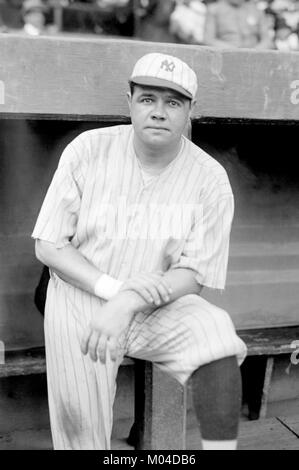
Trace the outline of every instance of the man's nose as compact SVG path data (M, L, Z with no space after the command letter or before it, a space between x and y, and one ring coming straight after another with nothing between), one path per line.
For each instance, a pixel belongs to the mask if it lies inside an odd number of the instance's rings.
M163 101L158 100L155 104L152 114L152 118L155 119L165 119L166 117L165 107Z

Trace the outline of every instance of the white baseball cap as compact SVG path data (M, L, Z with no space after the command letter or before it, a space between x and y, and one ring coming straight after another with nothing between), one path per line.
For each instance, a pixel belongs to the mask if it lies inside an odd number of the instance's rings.
M195 98L197 90L197 78L195 72L184 62L178 58L170 55L159 53L149 53L140 58L135 65L131 76L130 81L140 85L145 85L159 87L169 88L174 90L191 99Z

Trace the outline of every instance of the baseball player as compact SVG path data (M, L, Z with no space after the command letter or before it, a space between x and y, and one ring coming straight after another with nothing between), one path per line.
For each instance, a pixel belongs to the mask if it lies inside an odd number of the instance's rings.
M231 225L234 207L233 196L227 174L221 165L183 135L190 118L196 97L197 79L193 70L179 58L153 52L138 59L131 76L128 98L132 124L92 130L80 134L64 150L39 214L32 236L36 241L36 257L50 268L45 315L45 334L49 404L52 434L55 449L109 449L112 425L112 408L115 395L117 371L124 355L152 361L183 384L192 376L194 404L201 428L203 449L236 449L241 393L239 366L246 354L246 347L236 333L230 317L224 310L209 303L200 296L202 286L223 290L225 285Z

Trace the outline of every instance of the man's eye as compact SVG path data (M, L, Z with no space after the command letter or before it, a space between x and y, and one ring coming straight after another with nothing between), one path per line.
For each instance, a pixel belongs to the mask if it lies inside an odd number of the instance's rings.
M142 98L141 102L146 103L151 103L152 101L152 99L150 98Z
M176 101L172 100L169 101L170 106L174 107L178 107L179 105L180 104Z

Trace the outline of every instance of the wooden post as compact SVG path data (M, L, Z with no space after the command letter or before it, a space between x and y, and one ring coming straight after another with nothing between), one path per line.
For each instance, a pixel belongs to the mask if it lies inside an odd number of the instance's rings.
M265 376L262 395L261 406L259 417L260 418L265 418L266 416L267 410L268 398L270 387L273 370L274 362L274 358L275 357L271 356L267 358L267 362L266 367Z
M157 366L149 362L137 360L135 367L135 416L134 433L136 440L135 449L158 450L181 450L185 449L186 425L186 388L182 386L174 379L169 375L159 370Z

